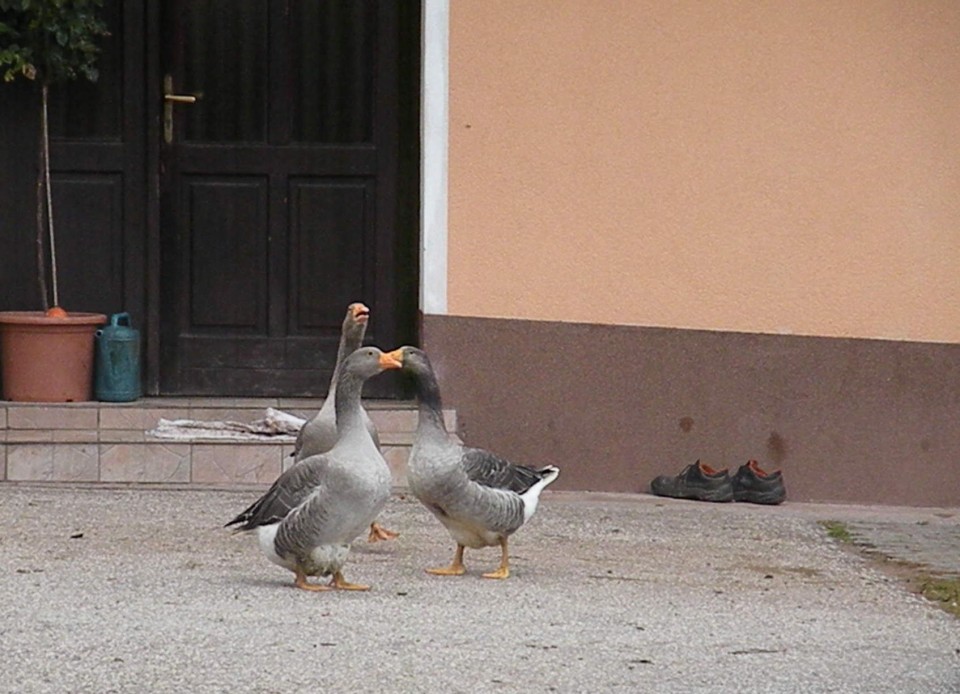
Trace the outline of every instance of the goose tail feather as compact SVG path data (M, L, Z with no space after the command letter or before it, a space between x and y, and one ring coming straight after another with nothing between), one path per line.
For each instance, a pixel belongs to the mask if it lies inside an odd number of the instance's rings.
M233 526L239 526L231 529L234 534L251 530L256 526L250 525L250 521L256 513L263 499L260 499L246 509L231 520L223 525L224 529Z
M245 514L242 514L222 526L225 528L231 528L231 532L234 534L246 531L250 529L246 525L249 517ZM231 527L232 526L240 526L238 527Z
M556 480L560 473L560 469L554 466L550 465L538 470L542 477L544 487Z
M524 507L524 523L528 521L534 514L538 506L540 494L543 489L557 479L560 473L559 467L551 466L546 466L537 471L542 478L521 495Z

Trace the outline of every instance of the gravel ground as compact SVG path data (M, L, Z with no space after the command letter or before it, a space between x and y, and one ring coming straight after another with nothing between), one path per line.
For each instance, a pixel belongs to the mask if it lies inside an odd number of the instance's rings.
M371 545L358 541L343 573L349 581L373 584L371 593L308 593L292 587L292 575L264 560L252 536L234 536L219 527L257 497L258 490L148 490L0 485L0 692L286 692L299 689L363 692L960 692L960 621L939 611L828 538L816 521L838 513L789 503L777 508L670 501L644 495L545 494L537 517L512 540L512 577L502 582L479 577L497 565L498 550L466 551L467 576L450 578L428 576L422 568L449 563L454 546L438 523L416 503L397 496L382 514L383 525L402 532L399 540Z

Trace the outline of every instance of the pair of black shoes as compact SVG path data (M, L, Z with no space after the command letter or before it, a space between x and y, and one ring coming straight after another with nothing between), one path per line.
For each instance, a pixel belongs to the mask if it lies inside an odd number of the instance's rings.
M740 501L752 503L774 505L782 503L786 496L785 488L781 471L769 473L762 469L756 461L752 460L741 466L732 478L727 469L717 470L698 461L684 468L682 472L675 476L658 476L651 483L651 490L654 495L676 498L718 502Z

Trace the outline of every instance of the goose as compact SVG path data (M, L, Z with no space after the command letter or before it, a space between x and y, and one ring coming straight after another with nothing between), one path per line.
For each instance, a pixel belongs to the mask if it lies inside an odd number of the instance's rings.
M327 395L319 411L301 427L296 438L293 454L296 463L311 456L328 451L336 444L338 438L335 412L336 390L339 368L346 357L361 347L368 323L370 312L369 308L359 301L349 304L342 326L336 362ZM393 539L397 538L399 533L385 529L374 521L370 527L368 542ZM376 427L365 410L361 409L364 424L379 449L380 443Z
M558 477L560 470L553 465L537 469L512 463L486 450L462 446L450 438L444 423L438 382L426 353L415 347L405 346L387 354L402 364L402 370L413 377L419 408L417 430L408 463L407 479L411 491L446 528L456 543L455 557L449 567L426 569L429 574L444 576L465 574L463 559L465 547L474 549L499 545L501 549L501 563L495 571L483 574L485 578L504 579L510 576L508 538L534 515L543 489Z
M336 417L340 438L328 452L306 457L283 473L263 496L224 526L238 526L234 532L256 531L262 552L273 562L295 573L295 585L303 590L318 591L334 589L353 590L368 590L369 586L347 583L341 572L353 540L363 533L387 502L391 487L391 474L386 462L363 423L360 403L362 386L365 380L385 370L400 368L400 363L375 347L366 347L356 351L344 360L336 387ZM333 576L329 585L308 582L307 576Z
M356 301L348 306L342 326L336 361L327 396L319 411L301 427L294 445L293 455L298 462L307 457L330 450L338 440L335 412L336 389L339 369L344 359L361 346L366 330L370 314L369 308L362 303ZM364 410L363 412L364 423L375 443L379 446L377 429Z

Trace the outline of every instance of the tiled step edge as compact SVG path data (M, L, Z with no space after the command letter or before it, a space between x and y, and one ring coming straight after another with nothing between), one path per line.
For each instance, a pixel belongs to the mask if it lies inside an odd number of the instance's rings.
M292 444L217 442L175 442L155 440L145 441L69 441L7 442L4 447L2 480L11 481L176 483L215 484L269 484L292 463ZM382 450L393 474L395 485L405 485L406 462L410 449L409 445L383 445Z
M269 406L305 419L314 416L320 404L315 403L308 407L277 407L277 403L267 399L254 401L221 400L205 399L199 406L194 400L184 399L157 398L140 400L133 403L94 403L46 404L0 402L0 431L9 429L18 430L48 429L59 430L90 430L94 429L151 430L161 418L169 420L190 419L205 421L228 421L251 422L263 418ZM415 429L418 411L411 402L365 401L366 409L381 432L409 432ZM446 424L451 431L456 431L456 416L454 411L449 409L444 412Z
M252 421L263 415L264 400L225 403L209 398L201 403L141 401L119 405L99 403L55 404L0 403L0 481L204 484L212 485L269 484L291 463L292 443L288 436L264 441L202 440L176 441L155 438L147 434L160 418ZM366 404L372 418L378 425L384 456L391 468L396 486L404 487L406 466L416 420L416 410L410 403L391 407L378 400ZM456 431L456 412L447 409L444 416L451 431ZM283 410L299 416L312 416L314 402L302 413L290 407Z

